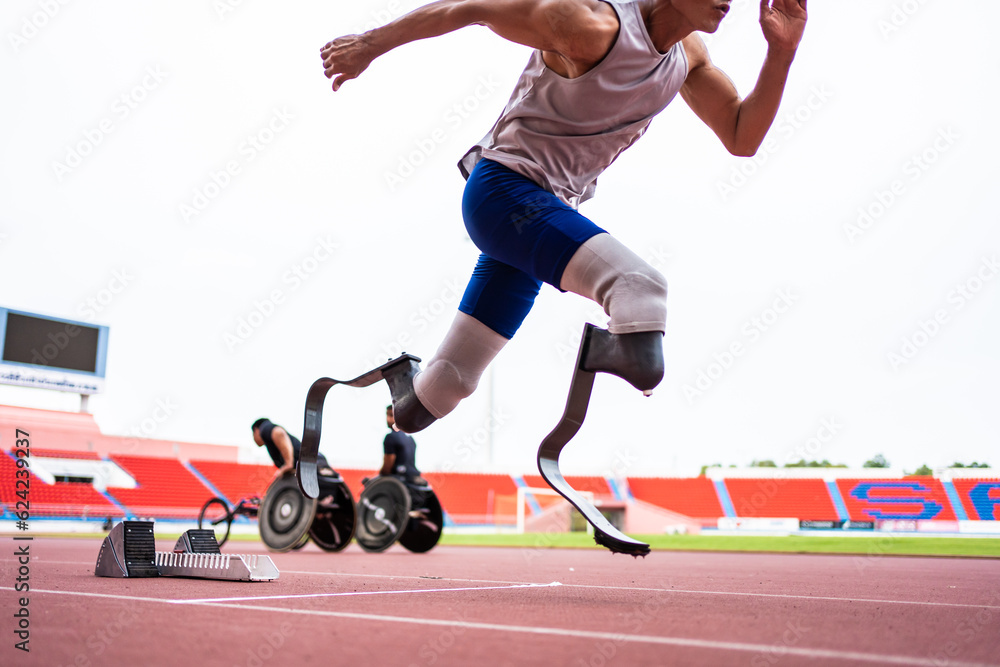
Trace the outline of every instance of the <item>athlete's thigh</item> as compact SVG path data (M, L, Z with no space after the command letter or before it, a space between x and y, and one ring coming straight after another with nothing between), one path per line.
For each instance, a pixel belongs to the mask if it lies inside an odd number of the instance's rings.
M459 310L478 320L497 333L508 339L512 338L530 310L539 291L541 282L521 270L499 261L485 254L481 254L459 305Z
M561 276L568 262L583 243L604 230L529 179L495 162L482 159L470 175L463 199L463 214L470 237L485 255L524 272L533 278L559 288Z

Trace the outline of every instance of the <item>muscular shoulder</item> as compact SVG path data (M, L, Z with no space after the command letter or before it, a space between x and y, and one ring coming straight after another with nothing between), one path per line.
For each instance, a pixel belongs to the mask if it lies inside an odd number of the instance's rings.
M545 54L547 64L562 75L573 78L587 71L602 60L614 45L620 26L617 13L611 5L600 0L524 0L527 22L542 36L539 47Z
M703 40L699 35L692 33L683 39L682 43L688 62L688 70L689 74L697 69L711 65L708 49Z
M534 0L539 10L552 27L559 28L561 23L592 30L600 30L617 32L618 24L618 16L616 11L609 3L602 0Z
M604 58L614 44L620 28L620 23L617 12L610 4L597 0L542 0L550 6L545 10L558 20L559 12L572 12L574 19L563 28L566 44L563 55L585 63L595 64Z

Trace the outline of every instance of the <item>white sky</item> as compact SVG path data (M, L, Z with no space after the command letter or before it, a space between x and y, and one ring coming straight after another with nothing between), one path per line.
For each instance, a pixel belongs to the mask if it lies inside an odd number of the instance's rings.
M418 6L416 0L266 3L260 0L90 3L6 0L1 11L0 305L111 326L107 390L90 404L103 431L123 435L144 427L155 438L245 445L245 460L262 460L249 439L249 423L264 414L300 436L305 392L317 376L352 378L397 352L396 343L428 359L443 336L477 255L461 224L458 158L492 126L529 54L479 27L399 49L375 62L364 76L331 94L317 53L326 40ZM585 427L564 454L567 471L627 474L695 474L701 464L798 459L797 452L858 466L877 452L908 469L983 459L1000 466L1000 308L997 135L1000 3L974 0L957 7L941 0L811 2L809 25L788 84L779 118L756 162L730 156L679 98L600 180L597 197L581 210L663 271L670 283L666 381L646 400L618 379L600 376ZM535 450L561 414L583 320L605 323L593 304L546 287L527 321L473 396L446 419L417 436L421 468L533 472ZM387 388L383 383L363 391L335 387L328 401L323 450L335 466L373 468L380 462ZM708 39L713 58L745 95L752 89L766 48L756 22L756 2L737 0L718 34ZM0 403L73 410L77 396L0 386ZM226 344L263 299L281 299L244 343ZM863 229L857 225L859 207L879 213L879 197L889 204ZM914 336L920 347L903 364L892 360ZM713 366L735 342L743 347L727 368ZM158 404L171 405L169 416L151 428ZM941 319L932 337L921 333L921 322ZM497 421L491 457L484 434ZM186 220L182 206L204 207ZM90 153L68 163L70 150Z

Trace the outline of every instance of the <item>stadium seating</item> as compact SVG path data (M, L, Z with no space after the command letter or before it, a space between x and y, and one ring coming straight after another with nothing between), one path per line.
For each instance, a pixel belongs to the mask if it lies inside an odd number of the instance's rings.
M582 492L589 492L593 493L595 497L614 498L614 492L606 478L597 476L566 476L567 482L575 489ZM523 475L524 482L530 487L548 488L548 485L540 475Z
M715 525L718 518L725 515L712 480L705 477L689 478L663 478L629 477L628 482L632 494L635 498L674 512L697 519L704 525Z
M377 475L377 470L367 470L353 469L335 468L343 480L350 490L356 502L363 489L363 485L362 480L367 477L373 477Z
M605 502L615 500L615 495L607 479L603 477L593 476L566 476L567 482L575 489L581 492L591 492L595 500ZM533 495L533 500L538 506L543 511L554 505L562 502L558 496L546 495ZM522 479L528 487L547 489L548 485L540 475L524 475Z
M832 499L824 481L820 479L794 479L776 477L772 478L731 478L724 481L737 516L743 518L796 518L802 520L835 520L839 518Z
M120 455L113 455L109 458L131 475L137 481L137 489L109 487L107 492L129 510L134 516L166 518L196 518L202 505L213 495L210 489L176 459Z
M516 485L509 475L494 474L452 473L425 473L424 476L433 488L443 508L451 521L459 524L481 524L488 523L513 524L516 510L514 500L516 496Z
M30 477L31 517L108 517L195 518L206 500L219 492L231 502L263 493L273 477L273 466L236 463L239 446L189 443L102 434L92 415L0 405L0 422L32 433L31 455L37 464ZM980 471L956 470L937 476L905 476L874 470L774 471L770 478L767 471L718 469L711 477L672 478L632 477L622 485L600 476L568 476L571 485L603 502L626 503L633 499L692 519L704 527L715 527L720 519L796 519L808 521L890 522L889 529L934 521L933 530L957 530L961 521L1000 521L1000 477L964 477ZM546 488L541 476L444 472L426 472L425 476L433 486L451 524L514 524L518 485ZM92 483L61 481L46 483L43 479L85 479L101 477L101 484L124 484L100 461L113 461L136 480L136 488L110 486L102 493ZM337 468L356 499L361 495L363 478L377 471ZM9 520L18 499L13 483L0 485L0 501ZM552 495L536 494L527 500L532 513L562 502ZM0 456L0 473L15 480L16 463L9 451ZM60 463L45 467L45 459L61 459Z
M263 497L265 491L276 470L273 465L247 464L241 464L233 462L205 461L191 461L190 466L200 474L231 503L236 503L241 499L253 496Z
M852 521L893 520L956 520L955 512L940 480L932 477L914 476L901 479L837 479L836 484L845 503L849 517Z
M103 518L107 517L118 518L123 516L123 512L90 484L79 482L60 482L53 484L47 484L31 472L28 478L29 515L35 519L56 517ZM23 499L16 494L20 487L15 483L17 470L16 460L10 453L5 451L0 456L0 476L5 482L0 485L0 501L7 512L12 513L16 510L18 501ZM32 456L39 456L40 450L32 450Z
M791 518L808 521L834 521L847 518L854 522L934 522L938 528L964 519L1000 521L1000 479L920 476L876 478L849 477L834 479L785 477L777 471L773 477L749 476L678 478L633 477L620 486L601 476L571 476L566 479L578 490L592 493L597 501L621 503L629 498L617 498L619 493L695 520L704 527L714 527L722 516L744 519ZM233 504L242 498L263 495L274 474L273 466L198 459L186 463L177 458L113 454L107 457L135 479L137 488L110 487L103 494L90 483L61 481L50 485L32 472L30 478L31 517L119 518L123 516L194 519L207 499L219 492ZM429 472L424 475L432 484L452 525L511 525L515 523L517 486L547 488L541 477L533 474L517 478L504 474ZM93 470L90 462L103 460L99 454L90 451L32 447L31 454L34 460L63 459L58 469L64 471L78 458L83 479ZM374 470L338 469L356 499L361 495L363 478L378 474ZM0 485L0 502L9 520L19 498L13 484ZM561 500L538 493L529 499L529 509L544 511ZM16 462L9 451L0 456L0 474L15 480Z
M966 516L971 520L991 520L1000 521L1000 480L994 479L981 479L968 478L952 480Z

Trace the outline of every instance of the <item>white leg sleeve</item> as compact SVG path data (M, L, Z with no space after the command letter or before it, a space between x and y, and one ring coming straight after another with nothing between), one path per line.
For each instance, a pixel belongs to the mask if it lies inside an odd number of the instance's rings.
M414 390L420 403L435 417L439 419L452 411L461 400L473 393L483 372L508 341L508 340L471 316L458 312L444 340L424 370L414 377Z
M611 319L608 331L614 334L621 334L651 331L665 332L667 286L665 277L637 255L607 233L602 233L591 238L580 247L570 260L561 279L561 288L591 299L600 304Z

